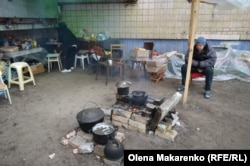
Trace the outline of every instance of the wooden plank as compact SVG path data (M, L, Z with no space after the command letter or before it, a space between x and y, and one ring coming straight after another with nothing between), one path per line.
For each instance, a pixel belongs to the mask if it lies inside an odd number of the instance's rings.
M190 76L191 67L191 63L193 56L193 52L194 42L196 30L198 17L199 11L200 0L192 0L191 13L190 18L189 31L188 48L188 53L189 55L187 72L186 76L185 87L183 98L183 104L186 104L187 100L189 84Z

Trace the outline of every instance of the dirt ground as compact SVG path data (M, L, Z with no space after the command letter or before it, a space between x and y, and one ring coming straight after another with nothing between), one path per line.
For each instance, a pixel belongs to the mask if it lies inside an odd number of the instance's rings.
M87 70L84 71L79 67L71 73L61 73L55 69L50 73L35 74L36 86L31 83L25 85L25 91L19 91L18 86L14 85L10 88L10 92L13 102L12 106L2 97L0 97L0 166L28 166L51 165L66 166L89 165L96 166L103 165L94 154L72 154L72 148L64 146L59 142L61 138L78 126L76 118L76 114L84 108L95 107L90 101L94 101L99 104L102 108L108 109L115 103L116 99L116 89L115 83L121 80L118 76L111 77L107 86L105 86L105 78L102 74L96 82L95 75ZM175 107L179 114L180 122L183 127L176 128L178 134L174 142L152 135L138 133L121 128L118 130L125 133L126 138L123 144L125 149L235 149L250 149L250 127L249 123L250 115L250 106L249 102L250 92L250 83L235 80L213 82L212 98L208 100L203 98L203 92L204 82L200 82L194 81L189 90L187 104L183 105L181 100ZM130 91L135 90L143 90L147 92L150 97L160 98L164 97L169 98L175 93L180 81L176 79L167 79L158 83L150 81L148 74L145 79L142 73L139 77L134 76L130 78L128 68L126 68L125 76L125 80L131 81ZM55 152L55 158L51 160L48 156Z

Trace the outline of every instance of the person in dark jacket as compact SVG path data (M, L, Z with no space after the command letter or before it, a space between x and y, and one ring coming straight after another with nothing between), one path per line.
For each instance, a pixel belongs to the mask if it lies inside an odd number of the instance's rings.
M74 61L75 55L79 50L79 42L75 36L67 26L66 23L62 22L61 21L58 25L58 42L62 43L62 46L61 44L60 48L62 51L62 53L65 58L64 65L65 63L65 69L61 71L64 73L67 72L71 72L74 68Z
M197 72L201 73L205 75L205 91L204 96L207 100L208 99L211 97L211 87L213 79L214 71L214 66L217 58L216 51L209 45L204 37L200 37L196 40L193 53L192 65L191 68L191 73L195 73ZM186 80L187 66L189 56L188 53L187 53L185 57L185 64L183 64L181 68L182 80L182 85L179 87L178 87L177 91L184 91L185 81Z

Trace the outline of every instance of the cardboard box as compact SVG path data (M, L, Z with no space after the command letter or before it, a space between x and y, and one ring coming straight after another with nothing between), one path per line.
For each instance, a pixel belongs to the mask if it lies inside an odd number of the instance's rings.
M132 58L136 58L134 59L139 58L149 58L150 54L150 51L148 50L132 49L130 52L130 57Z
M44 73L45 72L44 65L40 63L38 63L38 64L30 66L31 69L34 75L35 74ZM26 68L24 68L23 73L27 73L28 71L28 69Z
M156 66L150 66L146 65L146 71L150 73L156 73L161 72L165 72L167 68L167 64L162 64L164 65Z
M35 65L30 66L31 69L34 75L35 74L44 73L45 72L44 65L40 63Z

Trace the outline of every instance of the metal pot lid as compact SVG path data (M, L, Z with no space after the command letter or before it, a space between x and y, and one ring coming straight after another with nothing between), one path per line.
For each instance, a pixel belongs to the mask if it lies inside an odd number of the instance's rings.
M126 88L130 86L131 84L131 82L127 81L121 81L116 83L117 88Z
M146 92L142 91L133 91L132 93L133 97L144 97Z
M77 114L77 120L81 122L82 123L88 123L95 122L103 118L104 117L104 113L101 109L95 108L87 108L89 109L85 109L81 111Z

